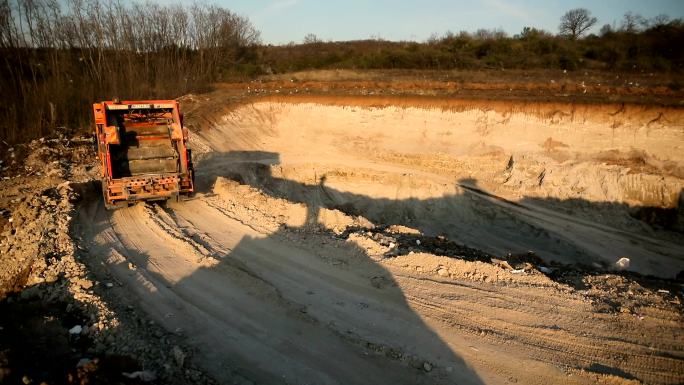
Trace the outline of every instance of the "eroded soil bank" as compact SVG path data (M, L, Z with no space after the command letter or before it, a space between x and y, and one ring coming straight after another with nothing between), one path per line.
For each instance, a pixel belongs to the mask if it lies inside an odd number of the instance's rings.
M280 97L236 109L216 120L216 128L200 132L213 151L198 172L205 175L228 175L238 166L241 173L257 172L258 163L269 165L271 177L258 181L278 185L280 196L304 203L313 198L295 188L294 182L311 187L320 185L326 193L319 204L380 222L413 226L430 235L443 235L493 254L532 252L562 263L608 266L622 258L630 258L629 270L671 278L684 268L682 247L684 172L684 114L681 110L638 107L464 102L429 98L400 99L399 106L392 105L393 98L342 98Z

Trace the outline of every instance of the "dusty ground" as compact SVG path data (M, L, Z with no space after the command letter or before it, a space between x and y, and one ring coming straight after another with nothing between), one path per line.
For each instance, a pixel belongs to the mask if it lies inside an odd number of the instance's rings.
M86 266L87 259L82 259L83 247L71 232L79 201L93 195L94 179L97 172L90 138L58 135L54 138L37 140L25 145L10 147L0 182L0 224L4 230L0 236L0 372L0 384L135 384L148 382L169 383L214 383L184 358L191 353L184 351L181 337L155 324L133 301L111 290L114 284L105 277L93 274L94 265Z
M112 212L104 210L88 156L88 142L35 143L21 150L28 154L56 151L52 156L31 157L2 184L3 214L3 281L5 289L30 287L2 302L7 311L0 317L3 377L8 383L45 378L80 379L131 382L122 372L154 373L159 383L454 383L473 384L624 383L675 384L684 382L681 270L684 266L682 210L684 123L681 108L656 106L489 102L437 97L269 96L246 100L229 87L210 94L182 98L196 156L198 193L193 200L166 205L142 204ZM61 336L51 353L65 363L55 369L30 359L30 348L17 352L16 329L43 342L50 336ZM40 314L34 322L46 332L39 333L8 314ZM67 330L78 324L88 328L73 336ZM90 359L88 370L76 367L81 358Z
M657 74L645 72L619 73L610 72L548 70L461 70L441 71L419 70L370 70L364 71L342 70L316 70L265 76L250 83L246 90L251 94L277 93L282 94L302 94L341 93L359 95L416 95L487 100L538 101L569 103L624 103L650 105L682 106L684 98L684 77L679 74ZM222 89L245 90L245 84L240 82L218 85Z

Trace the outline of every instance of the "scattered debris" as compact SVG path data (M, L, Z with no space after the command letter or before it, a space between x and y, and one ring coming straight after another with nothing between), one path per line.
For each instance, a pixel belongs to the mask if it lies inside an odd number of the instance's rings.
M79 360L76 366L78 368L84 367L85 365L89 364L92 360L88 358L83 358Z
M630 259L625 257L621 257L617 262L615 262L614 266L619 270L624 270L629 268L630 264Z
M179 346L175 345L172 350L175 361L178 367L183 367L183 366L186 356L182 349Z
M155 373L150 371L137 371L132 373L122 372L123 376L130 379L138 379L144 382L148 382L155 381L157 377Z
M505 260L497 259L492 257L491 262L496 265L506 270L514 270L512 266Z

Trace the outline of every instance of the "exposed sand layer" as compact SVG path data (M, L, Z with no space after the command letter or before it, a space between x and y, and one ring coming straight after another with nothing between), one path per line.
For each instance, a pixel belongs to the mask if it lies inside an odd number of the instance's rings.
M278 195L304 204L313 198L303 185L313 191L324 175L324 195L317 204L364 216L375 222L413 226L428 234L442 234L473 247L498 254L534 251L544 258L569 263L612 263L625 256L631 260L630 269L646 274L672 277L684 268L682 205L684 180L684 114L676 110L619 109L541 105L507 106L493 102L490 110L464 105L434 105L431 109L424 98L413 102L424 108L381 106L384 99L364 99L366 106L354 105L350 98L322 100L327 104L265 102L243 107L226 116L216 129L201 132L213 151L201 164L198 173L209 176L254 173L257 163L271 164L270 176L256 181L255 185L274 184ZM332 105L351 101L352 106Z
M516 269L488 262L487 252L498 258L533 251L549 267L552 261L610 268L620 257L630 258L629 270L671 278L683 269L682 212L684 120L678 110L621 109L539 105L516 108L470 106L382 105L382 100L273 100L245 105L212 118L214 124L193 137L199 191L196 199L166 206L149 204L108 212L96 196L82 207L74 231L84 241L93 264L103 264L157 322L187 337L201 365L220 381L229 382L237 377L263 383L360 384L460 384L641 383L674 384L684 382L684 349L680 297L654 290L619 275L578 275L575 284L545 276L534 266ZM468 256L475 251L456 244L482 250L482 260Z

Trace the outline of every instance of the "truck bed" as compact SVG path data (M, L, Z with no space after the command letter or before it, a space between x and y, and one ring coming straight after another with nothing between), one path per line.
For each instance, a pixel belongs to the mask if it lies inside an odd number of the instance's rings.
M123 124L121 128L122 135L121 144L110 146L112 161L112 178L121 178L148 174L171 173L178 172L178 163L179 155L171 139L168 125L164 124L150 125Z

